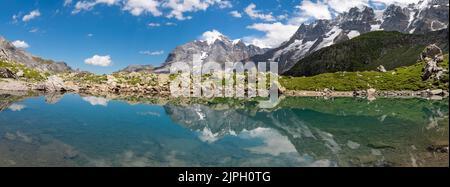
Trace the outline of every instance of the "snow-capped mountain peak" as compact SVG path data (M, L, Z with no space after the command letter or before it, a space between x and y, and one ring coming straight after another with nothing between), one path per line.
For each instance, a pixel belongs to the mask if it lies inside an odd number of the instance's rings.
M233 40L232 44L233 42L233 45L237 45L238 43L242 42L241 39L237 39Z
M201 41L204 41L208 43L208 45L211 45L218 40L221 41L225 42L229 42L230 40L224 35L218 31L216 30L211 30L213 31L208 31L202 34Z

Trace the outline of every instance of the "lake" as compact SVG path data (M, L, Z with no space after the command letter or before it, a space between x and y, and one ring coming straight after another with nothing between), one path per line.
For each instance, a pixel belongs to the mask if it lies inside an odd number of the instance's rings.
M208 101L183 103L154 101L136 98L108 99L103 97L72 94L58 95L35 95L27 93L0 93L0 166L208 166L292 166L296 167L313 166L329 167L338 166L449 166L448 154L430 150L430 146L448 146L449 138L449 99L440 100L387 98L378 98L372 101L362 98L329 98L285 97L275 109L259 109L256 101L250 100L215 99Z

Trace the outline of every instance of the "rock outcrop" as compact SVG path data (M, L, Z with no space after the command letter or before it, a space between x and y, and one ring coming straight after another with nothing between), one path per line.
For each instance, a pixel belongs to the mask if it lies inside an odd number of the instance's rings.
M439 63L443 62L444 58L442 52L442 50L437 46L433 44L428 46L427 46L420 56L419 60L425 61L426 64L423 70L422 80L426 80L431 79L440 80L441 76L443 75L445 71L449 71L439 66Z
M16 79L19 77L16 74L7 68L0 68L0 78L9 78Z
M442 55L442 51L437 45L433 44L429 45L428 45L421 54L420 59L421 60L426 60L433 59L438 56Z
M77 91L79 90L78 86L74 85L67 85L63 79L55 75L51 75L53 76L48 77L46 81L33 86L32 89L37 90L39 90L49 92L60 92L73 91Z

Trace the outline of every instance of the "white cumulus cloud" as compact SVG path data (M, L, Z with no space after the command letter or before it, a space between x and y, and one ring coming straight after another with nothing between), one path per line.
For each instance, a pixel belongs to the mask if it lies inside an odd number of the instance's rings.
M345 12L354 7L358 7L360 8L364 6L369 6L369 0L353 0L349 1L335 0L328 0L327 3L329 5L330 9L339 13Z
M405 6L409 4L416 3L420 2L422 0L371 0L372 3L381 3L385 5L396 4L401 6Z
M72 0L64 0L64 1L63 5L66 6L68 6L72 4Z
M275 19L272 14L271 12L267 14L261 13L261 11L260 10L256 10L256 5L253 3L252 3L246 7L245 10L244 10L247 15L253 19L259 19L267 21L275 21Z
M150 51L146 50L148 51L141 51L138 53L145 55L154 56L163 55L164 53L164 51L163 50L155 51Z
M15 40L17 41L13 41L12 43L16 48L20 48L24 49L29 47L29 44L24 41L20 40Z
M35 10L34 10L27 14L23 16L22 21L27 22L37 17L41 16L41 14L39 10L37 9Z
M85 0L81 1L78 1L75 5L75 9L71 12L75 14L80 12L81 11L86 11L90 10L95 6L99 4L105 4L109 6L117 4L120 1L118 0Z
M221 9L233 7L231 1L227 0L79 0L74 6L73 14L80 13L78 12L91 10L97 5L104 4L110 6L114 5L119 6L122 10L127 11L131 14L135 16L139 16L144 15L149 13L153 16L162 16L164 13L166 17L181 20L191 19L191 16L185 16L184 13L191 12L204 11L212 6L216 6ZM68 6L72 3L66 2L68 3L64 3L65 6Z
M149 23L148 26L151 27L158 27L162 25L158 23L157 23Z
M292 24L300 24L311 20L322 19L332 19L336 14L346 12L350 9L354 7L363 8L361 7L367 6L378 7L378 8L389 5L394 4L402 6L405 6L412 3L417 3L421 0L350 0L346 1L340 0L318 0L314 1L310 0L303 0L296 8L298 9L294 17L290 18L289 22Z
M300 5L295 8L298 8L303 16L307 17L311 17L315 19L331 19L332 17L332 15L330 11L329 10L329 5L322 1L313 2L309 0L303 0Z
M132 15L136 16L140 16L142 14L146 13L150 13L154 16L161 16L162 14L162 12L157 8L160 6L160 2L156 0L127 0L123 9L129 11Z
M264 48L271 48L276 47L282 43L282 42L286 41L297 31L298 27L297 25L281 24L283 23L277 22L275 23L259 23L248 26L246 27L249 29L260 31L265 33L266 34L262 37L256 37L252 36L244 37L244 41L251 44Z
M230 15L236 18L241 18L242 16L242 14L240 12L236 11L232 11L231 10Z
M31 33L36 33L40 30L38 28L34 28L28 31Z
M168 26L176 26L178 24L171 22L166 22L165 25Z
M228 8L232 7L232 6L231 2L223 0L167 0L163 3L163 7L171 10L169 14L166 16L169 18L175 18L179 20L184 20L193 18L190 16L185 16L184 13L189 12L205 11L207 9L211 6L214 5L218 5L220 9L221 8Z
M105 67L110 66L112 61L110 56L109 55L103 56L98 55L94 55L93 57L85 59L85 64L87 64L97 66Z

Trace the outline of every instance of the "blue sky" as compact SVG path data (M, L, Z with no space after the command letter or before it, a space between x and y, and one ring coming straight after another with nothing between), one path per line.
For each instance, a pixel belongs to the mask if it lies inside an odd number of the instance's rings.
M333 0L225 0L50 0L0 0L0 35L11 41L21 41L25 42L24 48L35 55L50 59L67 62L70 66L99 73L110 73L131 64L151 64L156 66L163 63L169 52L177 46L196 39L201 39L202 34L207 31L216 30L233 39L242 39L247 43L251 43L267 47L272 47L289 38L301 23L316 19L328 19L338 12L342 12L353 6L367 5L372 6L381 2L394 2L403 0L357 0L333 4ZM99 61L99 64L88 62Z

